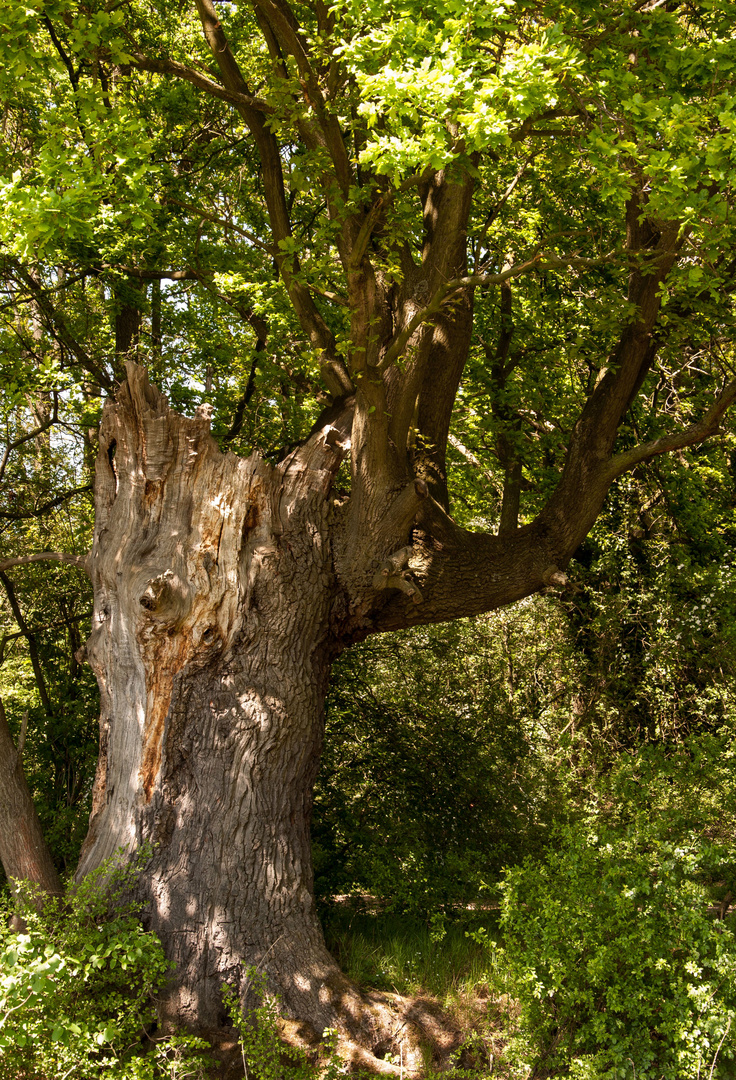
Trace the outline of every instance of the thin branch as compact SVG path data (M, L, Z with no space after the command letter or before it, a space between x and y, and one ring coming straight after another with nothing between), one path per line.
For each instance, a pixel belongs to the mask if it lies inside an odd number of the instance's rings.
M451 432L448 435L448 441L451 446L472 465L479 470L495 490L496 488L496 481L493 475L483 464L478 457L455 436Z
M4 572L0 569L0 580L4 588L16 622L28 642L29 654L42 705L47 715L52 715L53 711L39 655L35 636L25 621L21 608L15 593L14 585Z
M481 249L485 244L490 226L503 208L524 176L525 172L541 151L536 150L525 160L497 203L490 209L482 228L481 233L476 242L475 253L476 268Z
M44 13L43 19L55 48L67 70L73 89L77 92L79 79L79 73L75 72L70 59L63 47L47 14Z
M0 482L2 479L11 453L20 446L29 441L41 435L57 422L58 418L58 395L55 391L53 394L54 404L52 416L37 428L16 440L7 444L0 465Z
M558 268L586 268L600 265L613 259L613 254L594 259L577 257L559 258L551 255L544 259L539 251L530 259L520 264L516 264L497 274L472 274L445 282L438 288L426 307L417 311L401 332L397 334L377 369L382 372L388 369L402 354L409 340L415 331L440 311L442 306L452 295L466 288L487 285L500 285L507 281L535 270L541 271Z
M136 267L102 264L101 270L115 270L126 274L131 277L144 281L169 280L175 281L186 280L199 280L199 275L190 268L183 270L158 270Z
M65 619L39 625L32 626L32 633L37 634L63 627L69 628L70 624L75 624L90 618L92 613L90 610L73 616L69 616ZM0 640L0 666L4 663L5 655L5 648L7 643L18 639L25 636L21 630L16 632L3 634Z
M140 53L133 52L129 64L136 69L154 73L171 75L184 79L196 87L219 99L269 115L276 111L264 100L247 92L229 89L209 78L200 72L170 59L161 57L148 57Z
M86 351L71 333L61 312L56 309L41 286L26 269L22 264L14 264L15 271L32 294L41 313L45 316L48 330L59 343L65 345L83 368L95 378L100 386L109 391L114 387L113 381L92 359Z
M45 295L63 291L92 275L93 271L89 269L85 269L78 274L65 278L57 284L52 286L39 286L41 293ZM19 290L13 297L13 299L0 304L0 312L14 309L17 305L34 302L36 298L34 295L22 295Z
M680 432L649 441L613 457L609 463L608 476L611 481L618 476L642 462L664 453L685 448L698 443L712 436L720 433L720 421L727 410L736 400L736 379L732 379L726 385L704 418L698 423L691 426Z
M93 487L90 483L67 491L57 496L38 507L33 510L17 512L5 511L0 511L0 519L15 521L39 517L60 505L67 500L77 494L92 491Z
M54 552L48 551L24 556L14 557L0 562L0 573L15 566L25 565L41 561L53 561L77 567L88 573L86 563L87 555L79 556L64 552Z
M164 196L161 202L179 207L203 219L219 225L241 235L273 257L277 249L274 245L265 243L248 230L236 225L232 222L218 216L195 205Z

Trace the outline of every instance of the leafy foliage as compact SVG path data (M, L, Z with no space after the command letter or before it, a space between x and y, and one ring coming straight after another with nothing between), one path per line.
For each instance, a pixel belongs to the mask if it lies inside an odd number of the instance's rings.
M259 1004L245 1014L238 993L230 986L223 987L223 999L231 1019L238 1033L246 1075L258 1080L337 1080L345 1074L345 1067L336 1054L336 1032L326 1032L322 1046L323 1061L316 1060L299 1047L285 1044L280 1034L280 1004L278 998L268 991L266 975L251 967L247 972L249 986Z
M327 740L316 790L312 832L317 892L326 901L332 894L369 892L391 910L426 919L485 898L503 866L540 845L554 788L538 750L538 714L549 706L556 693L556 664L540 632L545 621L550 637L554 634L555 614L535 601L495 618L375 638L346 656L339 664L327 707ZM528 664L528 681L515 669Z
M122 869L110 861L61 899L49 901L41 915L30 906L23 913L26 929L20 934L7 929L10 907L7 898L4 903L0 944L0 1068L4 1077L44 1076L48 1080L73 1076L86 1080L104 1076L122 1080L154 1080L165 1077L183 1080L205 1077L207 1043L189 1036L147 1040L146 1030L156 1025L153 996L166 978L168 967L159 939L142 929L136 911L119 903L119 895L128 889L137 872L134 864Z
M680 238L681 256L659 292L658 350L617 432L621 452L697 422L732 367L734 86L733 4L547 3L505 0L369 3L300 6L297 15L317 82L307 90L294 54L273 56L248 5L220 4L217 10L249 84L260 88L282 171L290 224L277 236L263 164L242 114L172 75L171 63L217 77L192 4L0 0L0 89L4 110L0 157L0 361L2 441L10 452L0 477L2 557L50 548L83 553L90 541L89 486L100 407L129 357L141 359L178 408L213 402L215 437L240 453L256 447L275 457L306 434L327 396L314 336L293 304L294 284L308 292L336 357L355 360L342 226L374 212L370 272L409 307L428 298L408 287L424 258L424 205L417 193L432 173L474 186L466 249L469 270L483 276L522 263L528 268L501 288L477 287L472 347L454 408L449 484L456 520L487 531L497 529L506 492L516 484L522 523L537 514L557 484L581 406L610 369L610 356L634 312L626 282L647 260L647 245L627 251L625 234L646 218ZM370 642L343 658L329 701L327 746L313 826L320 894L371 892L390 909L420 917L438 938L455 910L490 896L504 868L543 849L554 823L566 825L562 852L512 873L507 896L511 939L526 909L511 904L523 883L551 913L556 889L569 903L566 940L547 922L536 954L556 957L533 1019L550 1050L555 1036L542 1006L578 995L588 1009L609 993L646 1001L635 971L617 969L590 927L593 980L587 997L574 981L576 926L589 924L584 890L593 889L601 926L627 940L648 985L674 1002L660 1032L643 1003L635 1017L642 1048L659 1031L663 1070L698 1063L676 1023L692 1026L683 964L693 941L700 941L706 981L726 966L728 927L719 938L701 910L725 837L687 760L707 760L714 804L728 802L734 696L733 433L726 429L714 446L634 471L618 483L595 533L572 563L578 590L529 602L478 622ZM88 628L89 591L73 571L12 573L0 604L0 688L15 735L28 715L24 765L58 864L71 868L84 829L95 753L93 679L74 657ZM81 954L133 963L129 949L156 965L127 923L102 942L76 907L80 929L67 954L41 921L15 950L14 979L27 969L33 1042L63 1056L72 1049L43 1032L34 978L48 1008ZM609 1029L565 1012L568 1036L588 1059L578 1070L629 1068ZM327 115L345 130L349 183L339 182L314 107L314 89L330 94ZM641 913L651 939L685 951L671 970L653 968L622 919ZM653 833L626 817L630 788L667 819L673 834ZM732 1007L719 990L705 1014L711 1045ZM102 1061L115 1041L95 1024L77 1040ZM596 799L621 807L601 823L589 809ZM609 1040L609 1059L590 1057L593 1039ZM394 374L404 375L414 359L410 348L397 358ZM423 437L412 426L407 445L419 459ZM276 1057L252 1044L267 1076ZM629 772L616 763L648 742ZM656 1066L631 1052L639 1076ZM106 1024L122 1005L111 989Z
M677 843L657 834L657 829L613 830L600 827L594 832L572 829L563 830L543 861L523 865L508 874L504 886L505 953L521 1008L521 1035L515 1046L536 1076L565 1076L603 1080L633 1077L673 1080L704 1075L731 1076L735 1042L728 1038L736 1013L736 940L731 924L715 921L708 909L710 897L706 881L719 871L725 853L693 833Z

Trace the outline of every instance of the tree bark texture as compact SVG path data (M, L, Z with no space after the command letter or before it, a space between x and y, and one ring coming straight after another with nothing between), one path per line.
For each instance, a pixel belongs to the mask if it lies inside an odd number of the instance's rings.
M329 407L304 443L276 466L254 453L247 459L221 453L210 434L208 406L189 419L172 412L141 367L127 363L128 380L104 409L96 468L94 545L87 561L95 596L92 632L86 648L101 689L100 752L89 831L77 870L80 879L115 854L150 846L138 887L148 925L160 935L175 970L159 1001L163 1024L213 1032L227 1023L220 995L225 981L237 986L246 1007L251 1005L249 967L264 972L287 1012L317 1030L337 1026L359 1045L392 1047L390 1029L419 1030L408 1015L398 1017L360 993L340 972L326 949L314 907L309 832L312 790L323 736L323 704L332 660L345 646L374 632L488 611L565 580L562 571L600 509L613 474L609 452L586 462L574 435L559 487L536 520L503 536L478 535L458 526L407 461L392 451L366 468L385 423L366 417L360 392ZM353 489L348 500L331 492L342 458L352 451ZM571 485L570 470L576 456L587 467Z
M118 851L152 846L140 887L150 925L160 936L176 968L159 1006L163 1020L205 1030L223 1025L222 982L234 982L248 1002L248 967L264 970L288 1012L315 1027L339 1026L364 1045L384 1041L386 1028L340 973L325 948L313 901L309 833L312 788L321 750L324 699L331 661L344 647L370 633L486 612L566 580L562 571L598 514L616 469L613 448L617 426L651 358L650 330L657 318L657 284L674 257L672 237L667 235L659 274L632 275L631 290L639 312L624 330L610 371L600 380L576 423L557 489L536 519L499 537L461 529L448 514L443 460L451 403L468 349L471 301L417 333L416 357L402 374L386 362L399 335L382 341L372 330L395 319L396 299L365 262L353 271L356 391L337 394L305 442L275 466L256 453L245 459L221 452L210 436L208 406L189 419L173 413L140 367L127 362L128 380L104 410L96 468L94 541L88 564L96 597L87 652L101 689L101 745L91 821L78 872L81 877ZM467 215L468 191L452 184L442 199L432 186L424 193L429 225L436 232L446 219L459 227ZM435 448L429 458L413 452L410 417L415 406L425 418ZM401 323L411 331L413 295L437 262L428 257L426 266L404 282ZM332 496L333 479L349 451L352 480L349 499ZM433 402L437 371L452 360L453 378ZM457 245L447 244L443 273L461 270Z
M149 843L153 852L140 882L150 926L159 933L177 969L161 1003L163 1017L202 1029L222 1024L221 986L228 980L246 989L245 969L252 964L266 971L289 1011L322 1027L336 1020L327 984L340 976L325 947L313 902L309 831L312 786L319 760L330 655L329 618L333 580L328 532L328 492L341 456L329 442L331 427L278 466L221 453L209 435L209 417L202 411L192 420L173 414L140 368L128 365L129 379L103 418L96 481L96 530L90 565L95 591L94 628L86 649L102 691L101 748L90 828L77 873L83 876L117 851Z
M451 406L468 349L472 295L428 326L414 325L415 295L431 294L431 275L463 272L459 245L443 244L444 262L430 245L423 268L409 269L398 299L364 259L351 270L355 389L341 387L336 366L334 399L303 444L274 466L255 453L246 459L221 453L211 437L208 406L189 419L173 413L140 367L127 362L128 380L104 410L95 478L95 535L88 566L96 596L87 653L101 688L101 741L90 828L77 872L82 877L117 852L151 845L139 886L149 924L161 937L175 970L159 1004L162 1021L207 1031L223 1026L222 983L234 983L249 1006L249 967L264 971L288 1013L318 1030L336 1025L362 1045L386 1044L391 1017L372 1005L342 976L326 950L313 902L309 831L312 789L321 750L324 698L332 659L347 645L372 633L486 612L566 580L563 570L599 512L617 468L613 450L618 424L652 357L651 331L658 313L657 285L675 256L672 235L663 236L658 274L632 274L630 289L638 310L574 427L557 489L534 521L494 536L460 529L448 512L444 457ZM449 223L462 237L470 188L439 180L422 192L431 235ZM418 453L410 435L415 409L432 435L432 454ZM349 452L352 478L349 499L331 493L337 470ZM389 360L416 335L414 360L400 373ZM453 374L446 387L438 376L450 366ZM388 334L397 317L404 330Z

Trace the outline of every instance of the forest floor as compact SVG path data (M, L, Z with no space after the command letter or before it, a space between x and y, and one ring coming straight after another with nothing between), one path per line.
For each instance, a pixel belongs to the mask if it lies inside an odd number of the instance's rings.
M344 972L362 987L395 996L417 1014L427 1018L422 1028L431 1033L433 1015L438 1037L429 1036L423 1050L426 1077L455 1068L470 1076L503 1078L510 1075L503 1055L515 1018L515 1002L505 991L503 972L492 949L475 939L479 931L487 943L499 940L496 911L491 908L466 913L454 920L434 920L432 926L420 920L392 915L364 902L357 908L347 903L335 904L324 921L327 944ZM457 1034L450 1044L445 1036L453 1028Z

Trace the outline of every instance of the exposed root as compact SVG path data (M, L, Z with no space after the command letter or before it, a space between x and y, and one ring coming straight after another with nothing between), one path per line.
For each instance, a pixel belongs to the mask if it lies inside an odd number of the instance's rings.
M412 998L370 990L364 992L343 976L339 1002L335 1002L338 1019L337 1054L352 1072L421 1079L430 1065L434 1070L447 1067L460 1048L463 1036L458 1024L433 1000L427 997ZM236 1033L228 1028L202 1034L210 1041L217 1063L216 1080L240 1080L244 1075L243 1061ZM279 1035L285 1045L302 1049L315 1063L325 1056L322 1035L307 1021L282 1017L279 1022Z

